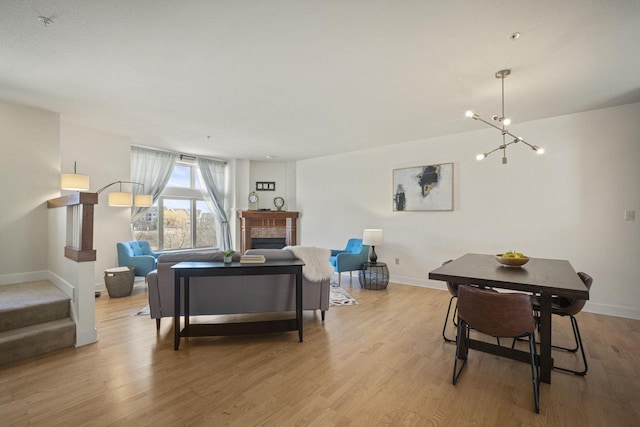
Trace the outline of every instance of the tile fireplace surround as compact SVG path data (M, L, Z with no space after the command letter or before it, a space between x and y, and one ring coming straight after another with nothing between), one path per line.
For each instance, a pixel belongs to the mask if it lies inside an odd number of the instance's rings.
M252 239L257 238L285 238L285 246L292 246L297 244L297 219L300 212L286 211L239 211L237 215L241 223L241 252L243 253L248 249L253 249L253 244Z

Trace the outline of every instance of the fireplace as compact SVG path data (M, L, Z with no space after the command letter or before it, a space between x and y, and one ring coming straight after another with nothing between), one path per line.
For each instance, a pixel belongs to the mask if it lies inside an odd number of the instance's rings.
M299 213L287 211L239 211L237 214L240 220L241 232L241 252L244 253L247 249L256 248L281 248L285 246L292 246L296 245L297 238L296 223Z
M280 249L286 246L286 238L251 238L252 249Z

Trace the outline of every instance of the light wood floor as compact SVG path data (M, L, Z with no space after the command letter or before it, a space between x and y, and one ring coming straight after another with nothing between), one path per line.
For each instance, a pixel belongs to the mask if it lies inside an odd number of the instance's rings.
M154 425L247 426L260 425L295 426L502 426L640 426L640 321L583 313L578 316L588 354L590 369L585 378L553 371L552 384L541 384L541 415L534 414L529 365L473 351L457 387L450 384L455 345L443 343L440 332L449 297L448 292L393 284L385 291L364 290L346 280L341 284L361 303L357 306L330 308L323 324L318 313L305 313L305 342L298 344L296 332L246 337L189 338L177 353L173 351L171 320L165 319L158 334L153 319L133 315L148 303L145 289L136 287L131 297L112 299L105 295L96 300L99 342L76 349L69 349L0 368L0 426ZM554 320L554 340L568 340L570 327L567 319ZM577 358L559 354L556 362L575 366Z

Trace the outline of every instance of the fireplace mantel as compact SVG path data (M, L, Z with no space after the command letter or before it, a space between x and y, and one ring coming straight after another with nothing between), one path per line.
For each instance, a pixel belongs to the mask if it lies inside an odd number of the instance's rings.
M289 211L269 211L249 210L247 211L238 211L237 215L240 220L241 230L241 252L243 253L248 249L252 249L252 238L284 238L287 246L297 245L296 241L297 229L296 225L299 212Z

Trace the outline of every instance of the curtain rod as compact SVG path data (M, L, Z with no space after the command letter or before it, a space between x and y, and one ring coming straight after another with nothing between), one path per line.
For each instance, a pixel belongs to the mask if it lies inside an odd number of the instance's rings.
M206 156L198 156L190 154L181 153L165 149L162 149L154 147L145 146L137 144L132 144L131 146L150 150L159 151L178 154L181 160L185 159L194 160L198 158L204 158L210 160L218 161L223 162L227 165L228 161L223 159L214 158Z

